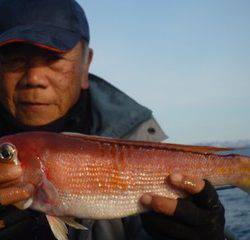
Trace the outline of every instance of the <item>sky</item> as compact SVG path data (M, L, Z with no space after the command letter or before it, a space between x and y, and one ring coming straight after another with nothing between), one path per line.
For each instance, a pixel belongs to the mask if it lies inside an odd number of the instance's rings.
M124 0L77 0L84 9L89 20L91 37L90 47L94 49L94 57L90 72L95 74L105 79L135 99L139 103L152 109L155 117L169 137L168 142L192 144L192 143L214 141L236 141L242 139L250 139L250 0L212 0L208 1L202 0L155 0Z

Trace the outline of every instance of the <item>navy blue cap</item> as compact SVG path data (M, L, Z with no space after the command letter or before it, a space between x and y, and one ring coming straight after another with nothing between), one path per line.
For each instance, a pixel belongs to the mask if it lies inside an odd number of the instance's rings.
M88 22L84 12L80 5L74 0L0 0L0 46L1 46L14 42L28 42L44 48L56 51L63 52L73 48L78 41L83 38L88 43L90 39Z

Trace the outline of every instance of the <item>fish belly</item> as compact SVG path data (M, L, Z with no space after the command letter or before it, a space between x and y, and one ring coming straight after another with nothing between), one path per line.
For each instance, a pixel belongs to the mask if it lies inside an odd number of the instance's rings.
M142 195L147 192L153 193L159 195L171 198L176 198L182 195L182 193L175 190L165 184L158 186L150 186L146 189L139 189L136 191L128 191L122 192L118 191L110 194L90 194L82 195L63 193L59 193L59 197L61 201L61 207L60 211L65 215L78 217L78 218L101 219L110 219L119 218L136 214L140 213L145 211L139 200Z

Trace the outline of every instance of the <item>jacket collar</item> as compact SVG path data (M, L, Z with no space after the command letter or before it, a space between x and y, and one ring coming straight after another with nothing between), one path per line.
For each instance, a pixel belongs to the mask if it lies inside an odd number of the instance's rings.
M91 134L96 135L119 138L124 136L132 131L137 127L143 122L151 118L152 114L151 110L139 104L134 100L124 93L101 78L93 74L89 74L90 90L91 108L92 121Z

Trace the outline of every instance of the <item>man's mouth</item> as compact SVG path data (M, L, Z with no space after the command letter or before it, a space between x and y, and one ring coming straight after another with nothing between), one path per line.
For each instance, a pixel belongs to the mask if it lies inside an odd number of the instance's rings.
M26 106L44 106L51 105L47 103L37 102L22 101L18 103L21 105Z
M47 108L52 104L41 102L37 102L23 101L19 101L18 104L18 108L19 108L26 112L39 112L43 111L41 112L47 111Z

